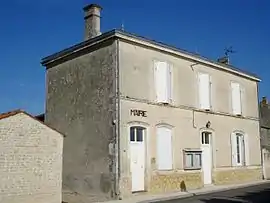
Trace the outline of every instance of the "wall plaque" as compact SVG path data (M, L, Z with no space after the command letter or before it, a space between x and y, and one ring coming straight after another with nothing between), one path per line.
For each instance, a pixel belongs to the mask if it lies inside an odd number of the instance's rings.
M140 110L136 109L131 109L130 111L130 115L135 116L147 117L146 113L147 111Z

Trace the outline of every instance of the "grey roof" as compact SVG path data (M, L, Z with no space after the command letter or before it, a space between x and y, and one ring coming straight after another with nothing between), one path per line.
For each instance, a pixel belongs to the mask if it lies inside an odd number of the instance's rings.
M83 42L77 44L61 51L51 55L42 59L42 65L45 65L51 61L70 53L74 51L82 48L88 45L91 45L93 42L98 41L111 36L111 37L115 36L116 38L116 34L120 34L129 37L136 39L138 39L152 44L155 45L175 51L192 56L196 58L200 59L223 66L244 74L260 79L256 74L248 72L248 71L234 67L234 66L221 63L218 62L194 53L178 48L174 46L170 45L150 39L131 33L121 30L116 29L106 32L101 35Z

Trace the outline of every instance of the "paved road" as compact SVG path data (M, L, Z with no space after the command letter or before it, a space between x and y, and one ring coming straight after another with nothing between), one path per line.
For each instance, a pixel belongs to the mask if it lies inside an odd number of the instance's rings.
M201 195L188 198L184 199L174 200L164 201L160 203L242 203L240 202L247 203L270 203L270 183L266 184L264 184L257 186L255 186L244 188L221 192L214 193L205 195Z

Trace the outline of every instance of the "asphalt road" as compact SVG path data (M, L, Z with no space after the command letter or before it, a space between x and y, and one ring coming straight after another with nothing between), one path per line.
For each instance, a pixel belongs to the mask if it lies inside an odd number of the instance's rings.
M222 192L212 193L211 194L194 196L189 198L183 199L173 200L163 201L160 203L242 203L270 203L270 183L266 184L263 184L256 186L249 187L238 189L231 190Z

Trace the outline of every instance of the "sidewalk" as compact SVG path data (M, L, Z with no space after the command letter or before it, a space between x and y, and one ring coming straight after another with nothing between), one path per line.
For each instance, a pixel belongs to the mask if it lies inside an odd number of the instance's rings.
M169 200L186 198L191 197L197 195L210 194L208 193L220 192L235 189L241 188L258 185L268 183L270 183L270 180L261 180L261 181L239 184L230 185L214 186L209 186L199 189L195 190L191 190L187 192L180 192L168 193L160 195L147 195L143 194L141 195L137 195L127 199L122 200L118 200L108 201L105 203L141 203L156 202Z

